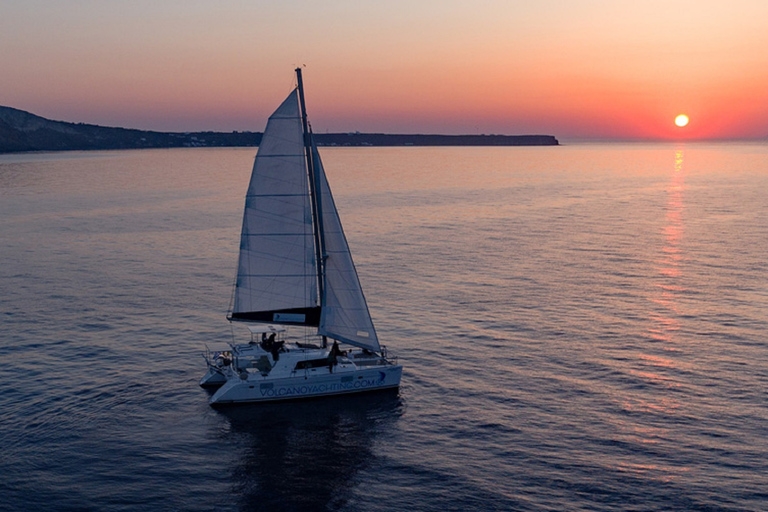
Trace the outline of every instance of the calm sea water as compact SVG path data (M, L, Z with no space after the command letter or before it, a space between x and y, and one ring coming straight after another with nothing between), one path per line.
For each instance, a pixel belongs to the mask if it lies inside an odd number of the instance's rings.
M201 149L0 155L0 441L0 510L256 510L429 511L466 510L542 511L767 510L768 501L768 145L600 145L533 148L328 148L322 155L380 337L405 367L400 393L245 407L219 412L207 406L208 394L196 385L205 368L200 352L229 342L233 329L225 320L235 269L243 199L254 149Z

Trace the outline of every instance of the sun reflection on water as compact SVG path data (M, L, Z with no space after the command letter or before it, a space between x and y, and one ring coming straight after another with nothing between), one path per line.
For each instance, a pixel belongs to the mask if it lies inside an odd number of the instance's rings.
M682 265L685 259L681 246L685 233L684 213L685 209L684 197L685 187L684 150L680 148L675 150L672 176L666 188L667 196L665 223L662 232L664 239L664 245L661 250L661 258L656 261L661 278L656 286L659 293L650 300L661 307L652 316L655 326L650 329L650 334L653 339L667 343L666 350L676 350L672 344L674 340L674 333L680 329L678 317L681 313L677 297L686 290L682 282Z
M685 234L685 184L684 149L675 149L674 162L670 178L663 187L667 194L663 224L659 230L662 242L658 255L653 261L655 270L654 283L649 301L654 306L650 307L648 334L653 343L637 356L634 368L628 371L634 377L660 390L677 390L682 385L677 377L685 364L672 354L681 351L678 334L681 328L680 321L682 313L680 297L686 290L684 282L684 265L686 258L682 244ZM678 413L681 405L676 399L664 392L640 396L626 396L621 406L628 412L640 412L653 415L674 415Z

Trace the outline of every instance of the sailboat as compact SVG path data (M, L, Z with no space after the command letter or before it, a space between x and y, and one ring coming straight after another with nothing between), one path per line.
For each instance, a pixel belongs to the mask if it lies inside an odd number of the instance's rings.
M296 70L297 85L269 119L259 146L246 196L233 305L228 317L231 322L245 322L252 332L249 343L230 345L230 350L206 354L208 369L200 384L204 386L220 386L210 398L211 405L296 399L372 391L399 387L403 369L379 342L317 148L307 118L301 69ZM289 328L304 332L291 339Z

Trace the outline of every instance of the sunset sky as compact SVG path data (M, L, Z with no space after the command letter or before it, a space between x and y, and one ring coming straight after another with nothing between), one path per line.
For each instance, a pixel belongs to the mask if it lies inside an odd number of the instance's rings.
M768 127L768 0L647 0L636 2L613 0L474 0L470 1L260 0L0 0L0 105L20 108L51 119L164 131L263 130L266 118L292 88L295 66L303 64L309 114L316 132L457 133L550 134L563 139L702 138L766 138ZM678 114L688 114L691 123L681 128L673 122Z

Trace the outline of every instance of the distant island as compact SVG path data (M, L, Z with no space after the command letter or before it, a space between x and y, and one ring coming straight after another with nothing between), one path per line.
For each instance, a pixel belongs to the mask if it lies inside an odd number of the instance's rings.
M95 150L194 147L239 147L258 146L263 135L259 132L198 132L180 133L147 131L50 120L15 108L0 106L0 153L38 151ZM548 146L560 144L553 135L437 135L415 134L411 135L364 133L315 133L316 144L323 146Z

